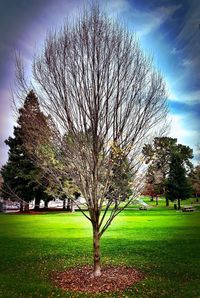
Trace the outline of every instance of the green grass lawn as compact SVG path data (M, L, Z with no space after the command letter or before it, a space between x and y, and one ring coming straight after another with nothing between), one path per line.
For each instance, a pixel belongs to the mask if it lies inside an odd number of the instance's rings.
M140 270L146 275L145 279L122 294L102 294L96 295L65 292L56 288L51 284L49 276L53 270L63 270L69 267L92 263L92 247L90 223L78 211L72 214L64 213L57 213L37 215L0 215L0 297L7 298L67 297L166 297L170 298L175 297L179 298L184 297L190 298L200 297L200 260L199 256L200 250L200 212L184 213L180 211L176 211L171 208L165 209L164 203L148 211L128 210L121 213L104 235L102 239L102 265L113 264L121 264L130 266Z

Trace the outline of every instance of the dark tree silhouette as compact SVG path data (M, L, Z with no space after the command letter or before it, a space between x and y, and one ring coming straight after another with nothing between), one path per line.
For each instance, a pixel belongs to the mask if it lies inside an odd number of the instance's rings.
M9 158L7 164L2 169L2 176L4 181L2 189L2 194L4 198L10 198L14 200L20 200L21 204L21 212L23 209L23 201L25 204L26 211L28 211L29 202L35 198L35 209L39 209L39 203L42 198L46 203L52 198L45 193L48 184L40 167L37 166L33 160L27 147L27 137L31 137L34 143L33 145L36 146L40 136L38 133L40 127L47 127L47 121L45 116L40 110L38 101L33 91L30 91L25 100L23 106L19 111L19 116L17 122L18 126L14 128L14 138L10 137L5 142L9 147ZM36 125L38 125L38 130L36 130Z
M186 176L186 170L183 164L183 160L179 153L173 153L171 157L171 160L169 174L166 185L166 194L170 200L175 201L173 200L178 200L178 209L180 209L181 200L187 199L191 196L192 190L191 186L187 177Z

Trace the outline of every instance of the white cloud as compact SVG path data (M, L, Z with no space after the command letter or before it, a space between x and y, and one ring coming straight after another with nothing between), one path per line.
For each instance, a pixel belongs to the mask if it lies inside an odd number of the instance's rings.
M171 101L178 101L178 98L176 94L170 89L168 92L168 99Z
M173 47L171 51L170 52L171 55L175 55L180 54L181 50L176 48L177 47Z
M200 2L196 1L191 1L189 6L187 12L186 16L184 20L184 23L177 37L176 38L176 42L175 47L180 48L181 48L181 52L185 54L184 55L182 62L183 71L185 75L185 80L190 80L191 73L195 73L196 79L200 79L200 75L199 71L200 65L200 41L199 43L200 33L199 27L200 19Z
M149 15L149 14L146 15L147 19L148 20L146 25L141 26L142 28L138 30L137 31L138 35L141 37L142 37L149 34L150 33L155 30L159 28L162 23L162 20L159 18L152 16L154 15L150 16ZM149 21L148 19L149 17Z
M107 10L110 13L114 13L112 12L120 14L125 12L130 11L131 7L127 0L112 0L110 1L104 1L104 6Z
M197 150L196 146L200 139L200 134L198 130L196 129L192 129L190 125L188 124L192 121L190 117L192 116L188 114L186 115L181 115L173 114L168 117L171 119L171 130L169 134L170 137L177 138L178 143L180 143L189 146L193 149L195 155L197 154Z
M195 1L191 1L190 4L189 8L188 8L184 24L178 36L177 37L177 41L187 40L185 39L187 39L190 44L190 45L195 41L192 39L198 36L196 35L199 34L199 28L200 14L199 3L198 3ZM197 37L197 42L199 40Z
M171 18L174 13L179 9L181 8L181 4L177 5L166 6L162 6L158 7L153 10L139 10L134 7L134 2L131 6L127 0L112 0L110 1L104 1L105 7L107 11L111 16L117 15L123 16L127 19L128 18L134 27L135 30L140 37L142 37L151 33L159 28L167 19Z
M3 89L5 90L0 90L0 99L1 97L0 106L0 138L3 139L7 138L12 132L12 129L14 122L12 118L11 104L10 99L10 94L9 90Z
M0 91L0 137L0 166L6 163L7 157L7 152L8 148L5 144L4 141L12 134L14 122L12 118L12 114L10 108L10 100L9 102L10 97L10 93L8 90L4 89Z
M194 62L193 63L192 59L183 59L182 61L182 65L185 67L191 67L192 66Z
M184 120L184 116L182 115L173 114L171 115L170 116L171 124L171 128L170 135L174 137L179 137L177 138L182 139L191 135L191 130L187 129L184 129L183 126Z
M181 8L181 5L173 5L168 7L162 6L155 9L156 10L146 11L142 12L142 11L133 10L132 15L134 19L138 20L140 27L140 28L137 32L141 37L150 33L158 29L167 19L171 18L174 13L179 9Z
M196 90L196 91L189 92L183 95L184 102L189 103L189 104L200 103L200 90Z
M186 104L191 105L200 103L200 90L191 91L186 93L185 91L184 93L178 92L174 92L171 88L169 91L169 100L172 101L180 102Z

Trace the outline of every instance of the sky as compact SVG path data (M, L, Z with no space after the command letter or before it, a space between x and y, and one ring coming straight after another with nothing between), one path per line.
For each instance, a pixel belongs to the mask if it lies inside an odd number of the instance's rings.
M110 17L116 18L126 24L131 32L136 33L142 47L146 53L153 56L155 65L159 68L166 81L168 92L169 118L171 122L171 130L168 135L177 138L178 142L190 146L195 151L194 164L200 152L197 152L196 145L200 143L200 26L200 0L102 0L99 2ZM7 153L8 149L4 142L13 133L14 119L10 101L11 95L10 91L14 84L15 74L14 51L20 52L23 57L25 68L30 69L32 60L34 53L39 52L42 48L43 42L48 31L54 28L59 28L65 21L69 17L77 15L82 9L86 2L82 0L5 0L0 0L0 166L6 163L8 157Z

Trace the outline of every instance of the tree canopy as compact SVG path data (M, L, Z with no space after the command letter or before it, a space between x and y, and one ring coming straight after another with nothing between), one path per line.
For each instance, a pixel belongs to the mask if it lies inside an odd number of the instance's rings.
M6 165L2 167L1 173L3 178L2 193L2 197L6 198L10 198L10 199L19 201L23 204L23 201L27 203L31 201L34 197L34 189L35 183L32 178L35 173L35 167L28 157L23 147L23 142L20 128L15 126L14 131L14 137L9 137L5 142L9 147L9 157L8 161Z
M181 200L189 198L191 194L192 189L188 179L186 176L186 170L183 164L183 160L180 154L178 153L173 153L171 157L171 160L169 173L166 185L166 194L169 199L173 201L178 199L178 209L180 209L180 202Z
M44 131L41 124L38 133L42 138L36 138L38 143L35 149L35 154L44 171L50 174L65 192L64 186L60 183L62 177L70 177L85 199L89 215L82 209L83 213L91 223L93 228L94 264L94 276L101 275L100 258L100 238L112 221L140 191L141 187L142 148L146 139L150 139L158 126L163 127L167 113L165 84L161 75L154 67L151 59L145 56L139 46L137 39L117 23L108 18L98 7L94 7L90 10L86 11L71 24L67 24L60 30L49 35L46 40L43 51L35 57L33 64L33 84L41 104L47 115L51 114L51 134L44 143ZM35 143L30 138L26 148L33 148ZM107 213L110 206L111 212Z
M198 166L194 167L189 176L189 178L191 182L193 190L194 195L197 197L199 197L200 195L200 165L196 165Z
M143 153L145 157L147 165L149 163L149 169L147 173L146 180L147 184L151 183L151 188L154 193L166 195L166 180L168 176L170 171L170 167L172 160L172 155L178 154L183 166L187 172L191 171L192 167L191 159L193 158L193 150L188 146L181 144L177 144L177 139L169 137L156 137L151 144L146 144L143 148ZM168 206L167 195L166 197L166 203Z
M36 207L39 207L39 203L42 198L45 202L51 199L45 191L47 186L47 182L41 169L30 156L30 152L26 146L30 137L37 144L39 136L35 129L35 124L36 122L38 127L42 124L43 128L46 121L44 114L41 112L37 98L32 90L30 91L25 100L23 106L19 111L19 116L17 122L18 126L14 127L14 137L10 137L5 142L9 147L9 158L7 164L3 167L1 171L4 182L2 188L2 197L27 203L36 198ZM24 205L28 208L28 204Z

